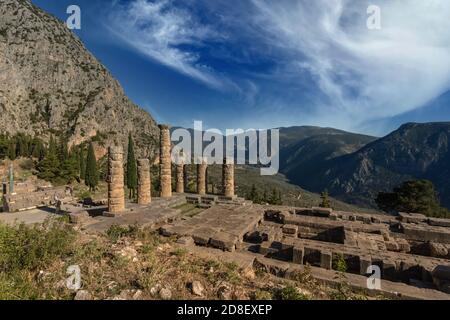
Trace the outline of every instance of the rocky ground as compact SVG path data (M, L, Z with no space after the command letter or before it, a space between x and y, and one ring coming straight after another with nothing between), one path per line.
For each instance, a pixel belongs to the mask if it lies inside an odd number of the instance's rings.
M62 299L91 300L192 299L275 299L295 300L316 299L367 299L353 292L344 284L336 289L323 286L315 282L306 270L294 280L283 280L253 268L242 269L235 264L221 262L217 260L201 258L176 244L174 239L161 237L157 232L130 227L112 226L105 235L88 235L75 229L60 218L56 220L32 227L19 226L10 227L0 223L0 244L4 249L0 255L0 299ZM68 289L67 280L71 275L66 273L70 266L80 266L82 286L79 290Z

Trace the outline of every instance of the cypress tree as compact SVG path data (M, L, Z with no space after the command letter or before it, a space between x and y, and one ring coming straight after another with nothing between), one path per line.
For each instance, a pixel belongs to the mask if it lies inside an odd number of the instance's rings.
M127 186L129 190L129 197L130 199L135 197L135 194L137 186L137 166L134 151L134 145L133 140L131 134L129 136L128 146L127 163L127 174L126 178Z
M11 160L15 160L16 158L16 145L14 141L12 140L11 140L8 145L8 158Z
M80 165L79 171L80 173L80 179L85 180L86 170L86 161L84 149L83 147L80 147L79 153Z
M98 176L96 160L93 146L91 141L89 145L87 157L86 162L85 183L89 188L90 191L95 191L96 188L98 184Z

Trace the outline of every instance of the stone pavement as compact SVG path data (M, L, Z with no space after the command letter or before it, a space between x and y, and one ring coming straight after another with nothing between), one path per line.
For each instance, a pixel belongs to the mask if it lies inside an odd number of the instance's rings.
M53 212L55 212L55 209L43 208L39 208L26 211L14 213L0 213L0 222L10 225L23 223L27 225L33 224L42 223L47 219L61 217Z
M140 205L133 203L128 203L126 211L117 214L113 217L98 216L90 218L81 225L87 232L101 233L105 232L113 225L123 226L136 225L142 227L152 227L175 220L180 217L180 210L173 208L186 202L184 195L175 195L171 198L166 199L160 198L152 198L152 202L147 205Z
M263 219L264 212L258 207L251 205L243 206L242 205L216 205L204 211L190 219L163 226L161 229L162 234L166 236L191 237L197 245L210 246L216 248L233 252L240 243L242 243L245 234L255 229Z

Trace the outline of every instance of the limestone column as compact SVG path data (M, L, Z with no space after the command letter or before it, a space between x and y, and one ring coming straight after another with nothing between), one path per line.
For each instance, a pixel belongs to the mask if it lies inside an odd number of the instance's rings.
M197 193L200 195L205 195L206 193L206 177L207 163L203 158L201 164L197 164Z
M147 159L139 159L138 162L138 169L137 167L138 175L138 204L143 205L148 205L151 201L151 188L150 165L150 161Z
M223 180L223 186L224 196L229 197L234 197L235 193L234 186L234 164L232 159L224 159L223 170L222 174Z
M171 144L169 126L167 125L159 125L160 131L160 177L161 193L161 197L168 198L172 196L171 166Z
M121 212L125 210L124 178L123 159L123 155L124 155L122 147L109 147L108 170L108 209L109 213L116 213Z
M9 169L9 194L14 194L14 172L13 165L11 162Z
M179 193L184 193L184 165L183 160L176 165L176 192Z

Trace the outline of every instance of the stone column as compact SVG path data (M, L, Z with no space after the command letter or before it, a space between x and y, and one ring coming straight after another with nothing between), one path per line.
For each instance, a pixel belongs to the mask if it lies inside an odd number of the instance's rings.
M227 197L234 197L235 193L234 188L234 164L232 159L229 159L225 158L224 160L222 176L223 178L223 186L224 196Z
M164 198L168 198L172 196L171 166L171 144L169 126L167 125L159 125L160 131L160 178L161 192L160 196Z
M141 159L137 162L139 167L137 168L138 174L138 204L143 205L148 205L151 201L151 188L150 165L150 161L147 159Z
M121 212L125 210L124 178L123 159L123 155L124 155L122 147L109 147L108 172L108 209L109 213L116 213Z
M14 172L13 165L11 162L9 169L9 194L14 194Z
M201 159L201 164L197 164L197 193L200 195L205 195L206 193L206 177L207 163L205 159Z
M176 192L179 193L184 193L184 164L182 163L180 163L176 165Z

